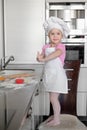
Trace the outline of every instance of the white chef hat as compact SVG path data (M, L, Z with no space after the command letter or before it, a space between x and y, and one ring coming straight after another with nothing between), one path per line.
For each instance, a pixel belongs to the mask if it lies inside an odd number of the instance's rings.
M48 33L54 28L55 28L61 31L63 35L63 38L66 38L68 36L70 31L66 23L61 19L57 17L50 17L48 20L47 19L43 25L45 30L48 36Z

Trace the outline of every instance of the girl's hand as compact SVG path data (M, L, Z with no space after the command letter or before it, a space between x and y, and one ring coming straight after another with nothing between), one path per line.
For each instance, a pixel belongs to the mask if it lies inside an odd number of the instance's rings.
M38 52L37 53L37 61L42 62L44 62L44 58L43 55Z

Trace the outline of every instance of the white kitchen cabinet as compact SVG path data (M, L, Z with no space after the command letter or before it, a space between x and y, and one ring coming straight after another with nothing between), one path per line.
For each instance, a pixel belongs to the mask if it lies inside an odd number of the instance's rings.
M33 110L33 115L39 116L43 115L44 116L49 115L50 111L50 106L49 93L46 93L44 87L43 83L41 81L39 84L39 92L35 97L32 104ZM36 104L37 104L37 105L36 106Z
M78 92L87 92L87 68L85 68L81 67L80 70L79 76L78 87Z
M87 91L86 93L84 92L78 92L77 95L77 115L80 116L87 116Z
M79 79L78 84L77 97L77 115L80 116L87 116L87 68L80 68Z
M5 100L3 92L0 91L0 130L4 130L5 128L5 124L4 126L5 122L5 105L4 100Z
M4 21L5 35L4 33L5 41L5 54L3 55L8 56L12 55L15 57L15 61L11 63L16 64L22 64L37 63L36 59L37 51L40 51L43 45L44 43L45 45L45 40L44 36L45 34L43 26L43 24L45 17L45 0L4 0Z

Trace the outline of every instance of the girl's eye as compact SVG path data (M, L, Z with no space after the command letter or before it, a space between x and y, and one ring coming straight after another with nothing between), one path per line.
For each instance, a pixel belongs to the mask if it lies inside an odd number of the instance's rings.
M51 33L51 35L54 35L54 33Z
M60 35L60 33L57 33L57 35Z

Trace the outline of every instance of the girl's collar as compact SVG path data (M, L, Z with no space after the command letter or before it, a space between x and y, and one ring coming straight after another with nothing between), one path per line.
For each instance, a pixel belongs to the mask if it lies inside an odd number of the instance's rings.
M50 43L50 45L49 43L50 47L56 47L60 44L62 43L55 44L57 45L53 44Z

